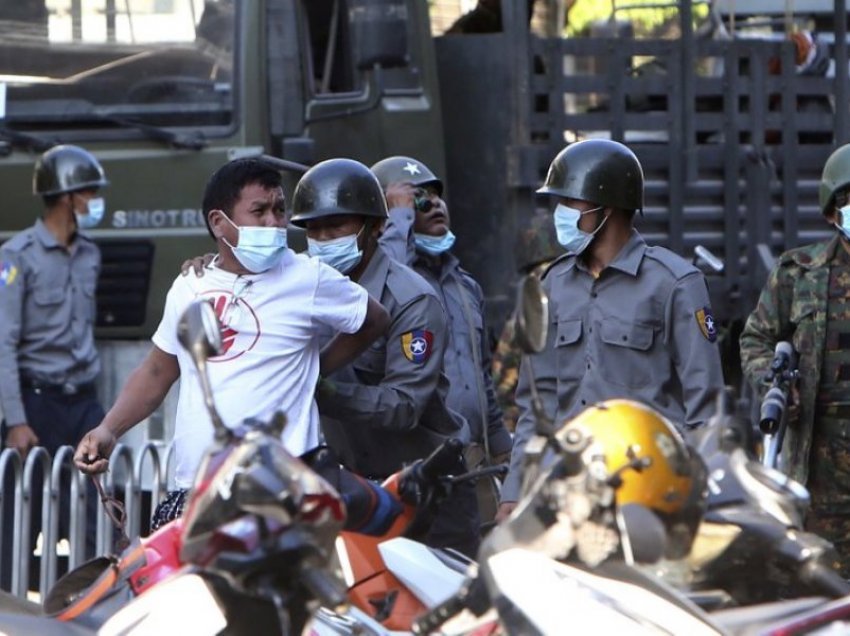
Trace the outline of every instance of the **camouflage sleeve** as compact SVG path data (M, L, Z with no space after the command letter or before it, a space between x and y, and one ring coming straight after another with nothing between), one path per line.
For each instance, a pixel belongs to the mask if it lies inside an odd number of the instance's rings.
M793 326L790 321L790 309L793 297L793 276L789 263L781 260L770 274L755 308L749 316L740 338L740 350L742 369L745 377L756 390L762 385L765 375L771 364L776 343L790 338L793 334Z
M510 318L505 324L494 353L492 363L492 372L497 401L503 412L503 420L507 429L512 432L515 430L519 412L515 400L515 393L518 381L521 353L513 343L514 337L514 319Z

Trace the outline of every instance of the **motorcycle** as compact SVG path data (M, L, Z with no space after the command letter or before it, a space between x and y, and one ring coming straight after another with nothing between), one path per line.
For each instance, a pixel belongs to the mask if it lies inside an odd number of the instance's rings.
M414 618L458 590L471 560L453 550L431 549L415 541L426 534L435 509L457 482L506 471L502 466L464 473L461 442L449 439L429 457L406 467L391 477L380 487L340 468L334 456L326 449L319 449L303 457L306 467L318 473L342 496L351 530L341 532L335 542L334 568L344 574L348 604L341 615L331 604L320 609L311 629L316 633L347 633L349 629L367 633L409 630ZM129 601L160 585L187 563L187 549L187 530L186 517L171 521L147 538L135 540L119 557L102 557L82 566L59 580L45 600L45 612L59 620L95 627L104 623ZM248 422L234 432L221 431L210 394L206 398L224 448L218 454L243 453L240 447L250 442L250 431L265 427L261 422ZM209 484L201 480L193 495L192 502L210 489ZM213 511L222 501L205 499L205 506ZM264 432L269 436L279 435L281 424ZM211 529L214 519L205 523Z
M301 633L311 614L321 605L343 612L347 606L345 586L332 566L335 541L345 519L345 507L338 493L320 476L286 451L279 439L286 419L281 413L268 422L249 420L232 430L225 426L215 408L206 373L206 360L221 349L221 334L211 305L201 302L189 306L178 326L179 340L195 361L215 432L214 443L203 458L185 514L179 522L158 532L144 545L138 540L81 593L54 600L60 607L53 618L4 615L0 628L5 633L121 633L173 631L175 624L192 622L192 633ZM178 555L180 569L164 567ZM154 562L145 571L146 556ZM179 533L180 543L172 540Z
M809 494L803 486L777 470L762 464L748 453L746 439L748 424L732 414L730 395L719 396L717 414L705 428L694 436L695 448L705 460L708 470L707 507L690 553L682 563L685 575L676 582L707 608L743 606L814 595L835 598L850 595L850 585L830 566L835 560L834 548L829 542L803 529L803 522L809 503ZM668 569L671 580L677 578L673 567Z
M610 633L760 634L802 634L819 627L842 630L850 624L850 586L829 567L830 544L800 530L808 496L803 487L748 456L743 438L748 428L730 414L728 394L721 396L717 415L697 442L709 468L707 507L690 552L673 566L662 559L668 535L657 514L637 504L617 506L615 494L625 471L640 471L648 459L639 448L621 468L611 471L601 459L594 438L573 425L553 431L533 393L532 402L538 421L537 435L529 442L522 498L514 513L485 539L476 567L460 591L416 621L414 633L452 632L455 620L469 621L469 615L480 616L492 634L544 634L564 631ZM545 341L545 305L538 299L536 309L517 322L521 329L537 324L536 333L520 336L526 352L540 351ZM542 291L528 280L525 297L542 296ZM784 600L783 595L821 595ZM553 458L546 466L541 459L547 454Z

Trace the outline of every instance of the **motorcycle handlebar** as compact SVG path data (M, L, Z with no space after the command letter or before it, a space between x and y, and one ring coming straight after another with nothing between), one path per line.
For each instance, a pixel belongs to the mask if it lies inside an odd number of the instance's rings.
M458 439L452 438L446 440L427 457L413 467L425 482L431 482L436 480L444 475L452 473L458 465L458 458L462 455L463 443Z
M301 568L301 579L304 586L322 605L339 613L344 612L347 605L347 590L336 577L320 567L315 567L306 561Z

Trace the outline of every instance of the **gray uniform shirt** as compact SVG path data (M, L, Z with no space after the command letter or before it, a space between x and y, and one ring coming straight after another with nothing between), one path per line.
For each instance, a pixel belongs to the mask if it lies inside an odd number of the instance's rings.
M336 372L321 383L317 396L322 428L326 440L350 470L372 477L385 477L412 461L428 454L449 436L468 441L468 431L464 419L446 407L448 380L442 372L443 360L447 343L446 317L438 298L426 281L411 269L389 258L379 246L358 282L390 313L391 322L386 334L374 343L350 365Z
M544 352L523 358L516 400L520 409L509 475L502 489L502 501L518 500L525 445L534 432L536 422L531 409L530 369L533 373L547 414L555 417L557 427L598 401L619 398L633 399L652 406L683 430L702 426L713 414L716 394L724 386L721 363L705 279L699 270L665 248L648 246L635 230L615 260L595 279L575 256L563 256L552 264L542 283L549 297L550 325Z
M449 340L444 362L444 370L450 381L448 406L463 415L469 424L472 441L483 444L483 432L486 427L491 454L496 455L510 451L512 443L510 435L504 425L502 413L497 401L491 371L491 352L486 340L483 293L480 286L460 265L458 259L449 253L433 256L416 251L413 236L414 210L407 208L392 208L380 242L393 258L410 266L427 281L438 295L448 317Z
M99 371L99 360L94 341L93 327L95 319L95 290L100 267L100 252L91 239L79 232L68 248L61 246L40 219L34 226L16 235L0 247L0 357L0 404L7 424L26 423L20 392L20 375L56 384L69 383L78 384L93 381Z

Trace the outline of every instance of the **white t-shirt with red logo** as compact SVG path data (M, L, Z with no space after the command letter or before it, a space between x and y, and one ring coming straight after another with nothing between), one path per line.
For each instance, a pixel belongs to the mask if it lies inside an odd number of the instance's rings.
M214 266L207 268L202 277L178 275L167 295L163 318L151 341L164 352L177 356L181 376L175 426L176 488L190 488L203 455L213 440L213 428L205 406L197 372L190 356L177 341L177 325L185 309L196 299L209 299L222 323L223 354L210 359L207 367L216 406L226 426L234 427L248 417L268 421L276 411L285 412L288 421L282 436L283 443L292 454L299 455L319 444L319 419L314 394L319 372L319 348L317 336L330 330L354 334L364 323L369 297L365 289L318 260L287 250L279 266L260 274L236 275Z

